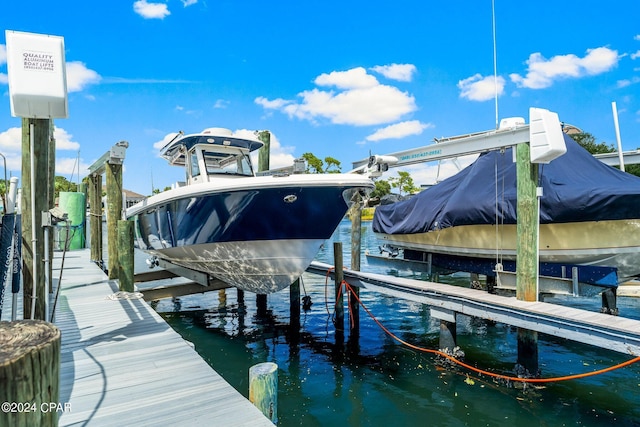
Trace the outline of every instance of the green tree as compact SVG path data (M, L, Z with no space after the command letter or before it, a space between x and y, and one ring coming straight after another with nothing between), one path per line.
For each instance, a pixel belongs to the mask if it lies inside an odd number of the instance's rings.
M304 158L307 164L307 173L323 173L323 162L313 154L308 152L302 155L302 158Z
M391 193L391 185L388 181L384 180L376 180L375 183L375 189L371 192L370 196L371 198L375 198L376 197L381 198L386 195Z
M571 137L590 153L593 154L600 154L616 152L616 148L611 144L606 144L605 142L597 143L595 137L591 134L587 132L582 132L584 133L572 134ZM640 165L636 164L631 165L625 165L625 171L633 175L640 177Z
M615 152L616 150L613 145L609 145L603 142L597 143L595 138L592 134L585 132L571 135L574 140L589 152L592 154L599 154Z
M324 160L327 166L326 165L325 172L328 173L340 173L341 171L341 162L338 160L332 157L327 156Z
M398 171L398 177L390 177L389 181L392 188L397 188L400 195L407 194L412 194L420 190L415 186L414 182L408 171Z
M341 163L336 159L332 157L325 157L324 162L313 154L309 152L302 154L302 158L304 158L307 164L307 173L315 173L319 174L324 173L340 173L341 169ZM326 164L326 169L325 166L325 162Z
M77 191L77 184L69 181L63 176L55 176L54 187L54 198L58 198L60 192L73 192Z

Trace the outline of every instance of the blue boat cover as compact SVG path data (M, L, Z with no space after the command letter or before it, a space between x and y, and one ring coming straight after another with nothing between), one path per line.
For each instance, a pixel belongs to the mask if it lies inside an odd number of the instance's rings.
M405 201L376 207L372 225L374 232L389 234L404 234L419 233L461 225L496 224L515 224L517 207L516 166L511 148L502 153L495 151L481 154L475 162L455 175ZM569 136L564 135L567 153L547 164L540 165L540 185L543 189L540 217L540 223L556 223L640 218L640 178L611 167L596 159Z

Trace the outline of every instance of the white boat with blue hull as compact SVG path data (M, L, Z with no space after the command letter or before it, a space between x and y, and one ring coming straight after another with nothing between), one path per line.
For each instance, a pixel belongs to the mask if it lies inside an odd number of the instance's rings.
M373 186L371 179L355 174L306 174L255 176L249 156L250 152L261 147L262 142L233 135L230 130L215 128L177 139L164 148L162 154L171 164L186 167L187 181L185 185L150 197L127 210L127 218L133 220L137 247L167 262L206 273L239 289L262 294L273 293L285 288L302 275L317 253L324 241L330 237L348 209L355 194L369 191Z

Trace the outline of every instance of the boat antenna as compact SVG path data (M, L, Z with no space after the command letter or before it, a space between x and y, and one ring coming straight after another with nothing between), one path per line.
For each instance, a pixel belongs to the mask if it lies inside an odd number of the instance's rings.
M498 100L497 77L497 59L496 36L496 31L495 8L495 0L492 0L492 21L493 43L493 56L494 78L494 83L495 97L494 95L495 103L495 124L497 130L499 126L498 119L499 121L498 108Z
M181 129L173 138L160 149L160 151L163 151L165 149L179 137L184 135L184 133Z

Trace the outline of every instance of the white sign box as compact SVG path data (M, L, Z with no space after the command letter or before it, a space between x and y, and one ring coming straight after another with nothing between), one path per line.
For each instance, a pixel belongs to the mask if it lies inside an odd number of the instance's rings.
M68 109L66 75L66 65L64 55L64 41L62 37L6 30L6 39L7 60L11 113L14 117L33 118L68 118Z
M563 131L557 113L539 108L530 108L530 159L531 163L548 163L560 156L566 153L566 148Z

